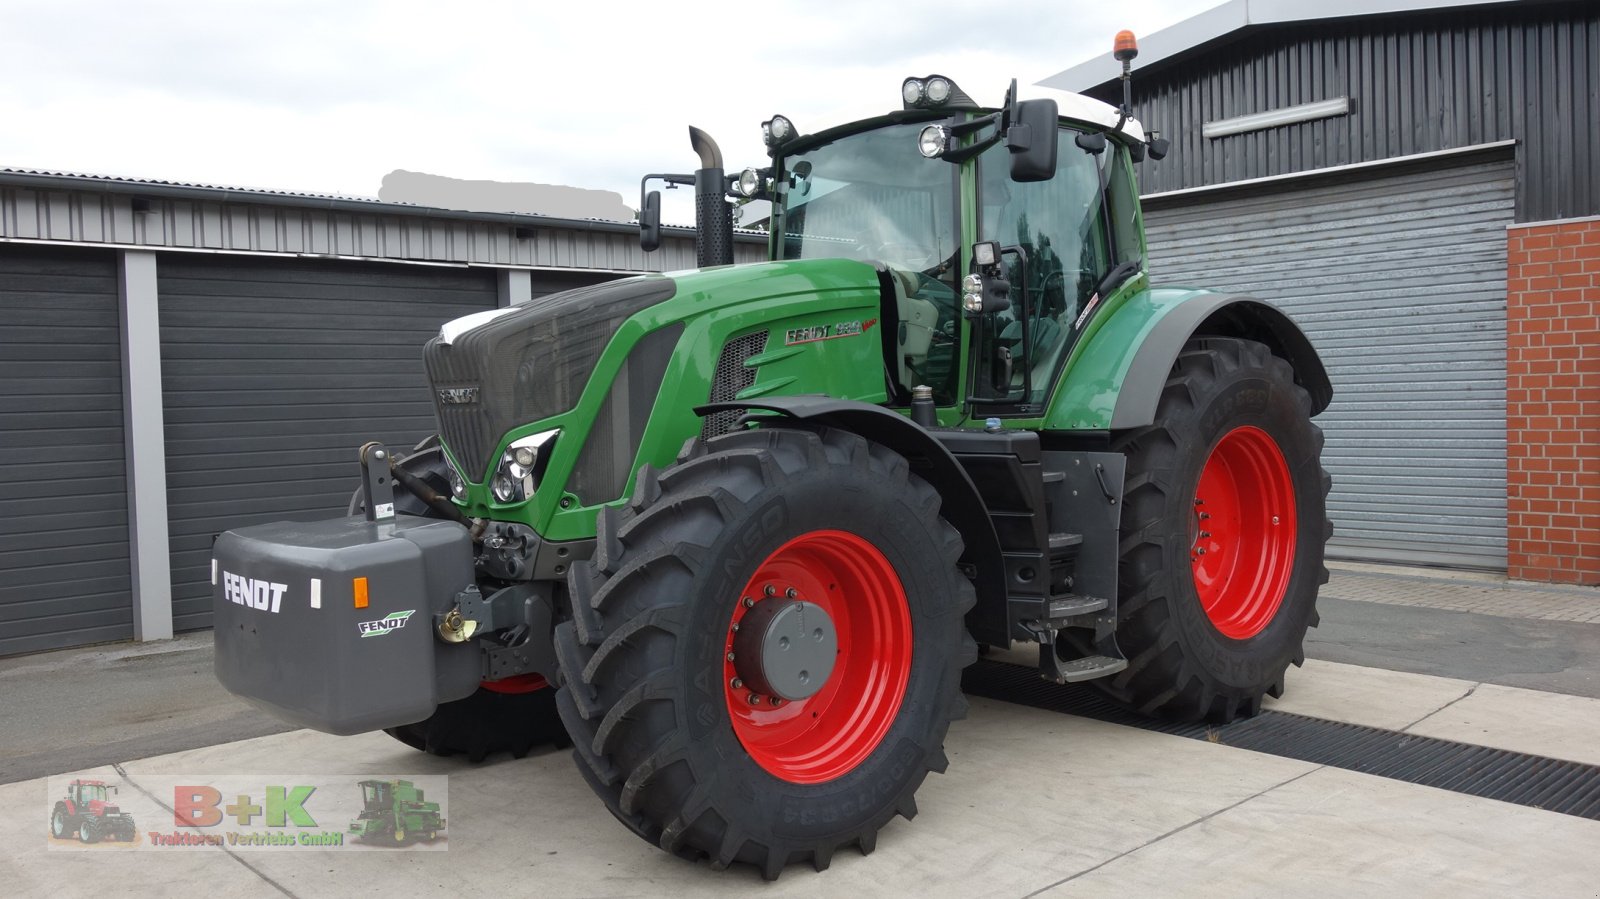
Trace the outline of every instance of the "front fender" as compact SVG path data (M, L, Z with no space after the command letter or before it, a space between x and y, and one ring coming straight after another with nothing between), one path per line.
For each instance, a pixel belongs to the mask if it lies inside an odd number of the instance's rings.
M1046 415L1045 428L1053 430L1111 430L1151 425L1170 368L1185 344L1194 336L1238 337L1263 343L1293 366L1296 382L1310 393L1313 415L1319 414L1330 403L1333 392L1325 367L1305 334L1277 306L1251 297L1188 289L1159 288L1139 290L1115 308L1084 341L1074 355Z

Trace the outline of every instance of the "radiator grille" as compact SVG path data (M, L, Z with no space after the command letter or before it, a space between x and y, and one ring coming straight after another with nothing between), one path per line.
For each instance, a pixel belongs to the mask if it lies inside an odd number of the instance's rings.
M624 320L643 309L671 297L676 288L672 279L656 276L605 283L541 297L483 325L461 334L449 345L436 338L429 342L424 352L442 439L472 480L481 480L492 466L491 455L503 435L512 429L574 408L602 352ZM478 391L470 402L445 402L440 391L452 388Z
M730 340L723 347L714 373L709 401L715 403L735 400L740 392L754 385L756 378L756 369L745 364L749 359L765 350L769 334L763 331ZM715 412L703 418L702 437L707 439L732 431L743 413L737 410Z

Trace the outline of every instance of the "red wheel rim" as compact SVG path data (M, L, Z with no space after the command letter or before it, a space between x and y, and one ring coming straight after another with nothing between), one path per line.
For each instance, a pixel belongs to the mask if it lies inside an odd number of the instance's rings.
M731 625L724 652L723 684L734 732L752 759L770 774L793 783L821 783L854 771L878 746L895 719L903 699L911 665L913 635L906 594L892 565L875 546L857 535L837 530L815 530L792 539L765 558L735 601L731 624L736 626L753 604L790 595L822 607L832 620L837 636L836 662L830 677L817 692L806 698L773 706L765 696L752 706L750 689L733 687L738 674L731 659L734 631Z
M492 681L481 681L481 687L490 691L505 694L520 694L533 692L547 687L548 683L542 675L530 673Z
M1264 430L1243 425L1227 433L1213 449L1202 470L1194 499L1191 551L1194 584L1204 610L1217 631L1235 640L1259 635L1274 618L1286 593L1295 555L1297 525L1295 495L1287 463L1276 442Z

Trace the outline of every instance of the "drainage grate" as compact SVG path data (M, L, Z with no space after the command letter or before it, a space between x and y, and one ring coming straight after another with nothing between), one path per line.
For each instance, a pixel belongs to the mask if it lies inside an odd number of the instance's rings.
M1240 748L1600 821L1600 766L1598 766L1270 710L1228 725L1172 723L1146 718L1112 703L1088 685L1059 686L1043 681L1034 668L982 659L966 671L962 686L969 694Z

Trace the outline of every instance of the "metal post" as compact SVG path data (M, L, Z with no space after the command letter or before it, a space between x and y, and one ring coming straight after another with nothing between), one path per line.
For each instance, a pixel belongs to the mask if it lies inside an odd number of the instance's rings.
M146 251L120 251L119 256L119 289L126 481L134 638L140 641L170 639L173 635L171 575L169 551L156 254Z
M524 269L498 269L497 274L498 306L504 308L529 302L532 298L532 284L531 271Z

